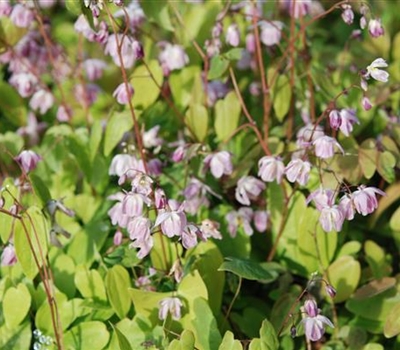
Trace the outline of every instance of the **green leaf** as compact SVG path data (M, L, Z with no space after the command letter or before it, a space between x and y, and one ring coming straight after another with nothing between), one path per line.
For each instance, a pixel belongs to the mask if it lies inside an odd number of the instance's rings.
M282 122L285 116L288 112L290 107L292 91L290 86L288 77L284 75L279 75L276 83L274 86L272 95L273 101L273 107L277 118L279 122Z
M254 338L251 342L249 346L249 350L262 350L261 343L261 339L259 338Z
M119 265L115 265L108 271L105 280L105 284L107 292L110 302L112 306L119 318L124 318L128 312L131 306L131 300L129 292L129 289L131 286L129 274L126 269Z
M193 332L192 332L188 330L184 330L180 336L179 340L175 339L169 344L168 349L169 350L194 350L195 348L195 338Z
M233 273L245 279L252 280L257 280L270 282L275 281L279 274L274 271L269 271L266 269L259 263L249 260L245 260L234 258L226 258L227 260L219 267L218 271L228 271Z
M13 46L27 33L28 29L16 26L10 18L3 15L0 19L0 51L1 53L9 47Z
M0 328L0 348L3 350L30 349L32 335L31 324L30 322L25 322L19 326L11 328L4 324Z
M82 2L80 1L67 1L65 4L66 7L68 11L75 15L79 15L82 14L82 5L81 7Z
M260 330L261 348L263 350L278 350L279 346L279 344L275 330L271 323L267 320L263 320L262 326Z
M38 176L34 174L30 174L29 177L34 190L36 194L39 198L43 207L46 206L46 205L51 198L51 196L50 192L48 188L42 179Z
M91 298L96 301L100 301L104 302L107 301L107 298L103 280L100 274L97 270L91 269L93 270L87 270L84 266L79 266L76 268L75 279L75 284L82 296L86 298Z
M89 143L89 152L91 163L95 158L96 156L101 142L103 130L102 123L100 120L96 120L93 124L91 128L91 131Z
M384 327L384 334L386 338L390 338L400 334L400 302L393 307L387 316Z
M334 303L339 303L344 301L348 299L357 287L361 276L361 270L360 263L351 256L342 256L333 262L329 267L327 271L327 276L329 276L329 280L330 284L336 288L337 294L334 299Z
M76 290L75 283L74 285L75 265L73 259L69 255L63 254L58 254L51 263L52 270L55 282L55 284L60 291L66 294L69 298L73 298L75 294Z
M358 158L359 164L365 177L368 179L372 178L376 170L376 165L378 158L378 152L376 148L376 142L372 139L368 139L363 142L360 146L358 150Z
M208 113L207 109L204 105L196 104L192 104L186 113L186 118L187 124L193 132L199 142L203 142L207 135L208 125Z
M390 222L390 228L394 231L400 231L400 207L396 209L396 210L391 217Z
M394 168L396 165L396 159L394 155L389 151L385 151L381 153L380 153L378 161L377 169L380 175L389 183L390 183L394 182L395 178L395 172Z
M64 339L65 349L68 350L73 350L77 349L84 350L102 350L107 344L109 340L110 335L106 327L103 323L96 321L91 322L83 322L74 327L69 331L65 333Z
M169 81L171 90L175 103L179 106L183 108L189 105L191 101L192 95L192 91L194 84L195 78L200 75L200 68L197 66L190 66L182 69L178 71L173 71L169 77Z
M242 58L243 48L235 48L231 49L223 55L226 58L231 61L235 61L240 60L241 56Z
M240 341L234 339L234 336L232 332L228 331L227 331L224 336L222 340L222 342L218 349L219 350L242 350L243 348L240 342Z
M125 336L118 328L119 327L113 327L114 330L116 335L117 335L118 342L120 350L133 350L128 340Z
M0 110L3 116L8 119L9 122L16 126L20 126L24 125L26 119L27 111L24 103L22 98L18 94L7 82L1 81L0 84L0 94L2 97L0 100ZM1 16L1 20L8 19ZM16 154L17 152L13 153Z
M360 242L356 241L348 241L350 242L346 242L340 249L338 255L337 253L337 257L339 257L347 255L351 255L351 256L355 255L361 250L362 246L362 245Z
M369 320L386 322L387 317L391 311L400 301L400 294L395 288L391 288L383 292L368 298L361 299L357 298L353 298L349 299L346 303L346 308L353 313Z
M139 108L144 110L152 105L157 99L160 93L160 87L163 81L163 74L162 69L160 65L157 60L152 60L148 63L148 67L153 77L152 78L146 66L142 65L136 68L132 74L130 79L133 87L135 91L132 102L135 108ZM158 83L156 84L153 80L153 78ZM150 4L152 2L145 2ZM157 7L153 6L153 7L158 8L158 2Z
M367 240L364 245L364 250L366 255L366 259L371 269L373 276L377 279L382 278L387 272L385 258L385 253L383 249L373 241Z
M221 336L218 329L217 323L207 302L207 301L200 297L193 300L193 309L191 312L192 317L190 330L192 330L195 336L196 341L195 346L200 350L217 349L221 341Z
M221 141L225 141L231 136L238 126L239 119L241 112L241 107L235 92L233 91L226 95L226 97L222 100L218 100L215 106L215 120L214 125L218 140Z
M176 30L175 29L171 22L171 21L168 9L168 1L162 0L157 0L157 7L150 1L144 1L140 4L146 16L151 22L155 23L164 29L172 32Z
M47 235L49 234L49 230L46 219L41 211L38 207L32 206L22 215L24 224L25 226L22 225L21 220L15 221L15 230L14 243L17 257L24 273L29 279L33 279L38 272L38 269L37 262L40 268L44 262L43 260L46 256L48 247L47 242ZM26 227L26 232L24 228L24 227ZM37 263L35 261L35 255L36 259Z
M211 58L210 69L207 76L208 80L214 80L221 77L226 71L228 69L230 61L223 56L217 55Z
M400 32L396 32L398 33L394 36L392 43L392 55L393 61L398 60L400 60Z
M356 291L354 295L354 299L362 299L369 298L384 292L389 289L395 287L396 283L396 279L391 277L384 277L384 278L377 280L373 280L371 281L367 284L361 287Z
M107 124L105 133L104 148L104 153L107 157L111 153L114 148L121 140L124 134L132 129L133 125L132 115L127 111L119 113L114 113L111 117Z
M364 350L385 350L385 349L381 344L375 343L370 343L366 345L361 349Z
M3 302L3 313L6 323L10 328L14 328L20 324L24 319L28 313L31 305L31 296L27 288L24 284L20 283L16 288L12 287L7 290L4 297Z

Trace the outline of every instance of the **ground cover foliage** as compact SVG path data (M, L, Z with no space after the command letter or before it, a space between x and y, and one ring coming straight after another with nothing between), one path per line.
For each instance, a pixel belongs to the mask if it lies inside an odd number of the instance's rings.
M400 285L399 274L400 214L399 152L400 142L400 18L397 1L196 1L58 0L5 1L0 2L0 170L1 174L0 213L1 264L0 297L0 349L37 349L126 350L153 349L185 350L262 349L387 350L400 348Z

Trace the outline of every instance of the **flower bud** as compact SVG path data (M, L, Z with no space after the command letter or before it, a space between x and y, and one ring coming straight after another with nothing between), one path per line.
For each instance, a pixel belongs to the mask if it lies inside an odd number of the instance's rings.
M362 99L362 106L366 112L372 108L372 105L368 97L364 96Z
M332 285L328 284L325 287L326 293L332 298L334 298L335 297L337 293L335 288Z
M290 329L290 333L292 338L295 338L297 334L297 330L295 326L293 324L292 327Z
M42 159L39 155L32 151L28 150L23 150L15 159L20 165L22 169L25 173L27 173L35 169L37 165L38 162Z

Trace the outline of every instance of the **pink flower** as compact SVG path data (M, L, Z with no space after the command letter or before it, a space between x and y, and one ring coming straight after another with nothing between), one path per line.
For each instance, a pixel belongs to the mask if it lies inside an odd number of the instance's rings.
M342 7L343 11L341 15L344 22L349 25L353 23L354 17L354 13L350 5L346 4L345 3Z
M278 184L281 183L282 178L285 171L285 167L283 163L280 158L271 156L265 156L260 159L258 163L259 169L258 175L263 181L268 182L272 182L276 180Z
M339 207L336 205L335 205L328 207L330 206L324 207L321 211L321 215L320 213L319 221L322 227L325 232L332 232L330 231L334 230L337 232L341 231L344 220L344 216L341 211Z
M182 232L181 237L182 244L185 249L189 249L197 245L197 237L199 237L203 238L203 236L201 230L195 225L191 223L188 223Z
M201 207L209 207L209 202L206 196L208 193L212 193L211 189L206 185L200 181L195 178L192 178L186 188L184 189L183 194L185 197L185 211L193 215L196 214Z
M13 8L12 7L7 0L0 2L0 17L9 17L9 16L11 13Z
M83 67L89 80L92 81L96 80L102 77L103 73L107 66L106 62L102 60L98 59L88 59L83 62Z
M27 173L35 169L37 165L37 163L43 158L31 150L23 150L15 159L20 165L22 169L25 173Z
M359 123L358 119L355 115L355 110L353 109L341 109L340 114L341 120L340 129L344 135L349 136L350 134L353 130L353 124L357 123L358 124Z
M119 230L117 230L114 235L113 240L113 242L115 246L118 246L122 244L123 236L122 232Z
M310 194L307 198L306 203L309 204L312 200L316 206L317 210L322 211L322 209L326 207L330 207L334 204L335 198L335 194L332 190L328 189L318 189Z
M324 324L330 327L334 328L334 326L330 320L327 317L320 315L320 311L317 306L315 300L307 300L304 305L304 309L307 315L302 321L304 325L305 334L308 339L312 341L316 341L320 340L325 332Z
M264 210L258 210L254 212L254 225L258 232L265 232L268 226L269 214L270 213Z
M132 97L134 93L134 90L131 84L127 83L129 84L122 83L117 87L113 93L113 97L115 97L118 103L121 104L128 104Z
M118 154L113 157L108 173L110 175L116 175L120 177L124 175L128 170L137 168L137 162L136 158L128 154Z
M71 116L71 111L68 107L64 105L60 105L57 111L56 117L58 121L63 122L67 122L71 119L72 115Z
M144 204L150 205L150 200L145 196L139 193L129 192L124 195L125 196L122 201L122 210L124 214L129 216L130 217L141 216L143 212L143 208Z
M35 110L39 109L40 113L40 114L44 114L53 106L54 102L54 98L52 94L46 90L40 89L34 93L29 103L29 106L34 110Z
M375 38L384 35L384 29L381 22L381 19L371 19L369 22L368 26L368 30L371 36Z
M326 284L325 289L326 293L332 298L334 298L336 296L337 292L335 288L331 285L330 284Z
M367 25L367 21L365 17L366 16L361 16L360 21L360 27L361 29L365 29Z
M19 94L23 97L29 97L34 91L38 82L38 81L37 77L30 73L26 73L22 73L13 74L9 81L10 84L17 89Z
M238 227L243 227L244 231L246 235L251 236L254 232L251 226L251 221L253 217L253 210L250 208L243 207L236 211L231 211L227 214L225 218L228 223L228 231L232 238L236 237Z
M160 210L154 225L155 227L161 225L161 230L167 237L180 236L185 228L187 223L186 214L183 212L184 208L184 204L179 205L176 201L169 200L168 203L170 209Z
M280 0L280 3L282 3L284 8L289 12L292 17L297 18L302 17L310 13L312 8L312 0L304 0L300 1L296 0Z
M17 27L26 28L30 26L34 19L34 15L32 11L28 8L25 6L21 4L15 4L10 15L11 20Z
M141 8L140 3L135 1L131 1L125 8L116 12L115 12L114 16L115 18L122 17L125 21L125 16L127 15L129 19L128 20L131 29L135 30L137 28L144 22L146 18L143 9ZM124 5L122 0L118 0L118 2L123 3L120 5L116 5L120 6ZM116 0L114 0L115 4Z
M255 53L256 51L256 46L255 37L253 33L248 33L246 37L246 50L251 53Z
M371 109L372 107L372 105L368 97L367 96L363 96L361 104L365 111L367 111Z
M226 36L226 40L227 44L232 45L230 46L236 47L239 45L240 41L240 35L238 27L236 24L231 24L227 29Z
M179 145L174 151L171 157L171 160L176 163L178 163L182 161L185 158L187 151L186 145Z
M250 200L256 199L265 188L265 184L258 179L252 176L245 176L240 178L237 184L235 193L235 197L238 202L244 205L250 205Z
M17 258L14 246L11 244L7 246L6 246L3 251L1 257L1 265L4 266L10 266L14 265L17 261Z
M380 58L379 58L375 60L368 66L367 67L367 72L366 76L367 78L371 76L373 78L378 81L385 82L387 82L390 74L383 70L379 69L380 68L384 68L388 67L388 65L384 59Z
M376 193L383 196L387 194L384 192L377 188L373 187L366 187L363 185L358 187L358 190L352 193L352 197L354 205L356 211L364 216L372 213L378 206L378 202L376 197Z
M154 243L153 239L151 235L151 229L150 231L151 221L147 218L139 216L132 219L128 224L127 229L130 235L130 239L134 241L130 245L129 247L140 248L139 252L137 253L137 257L141 259L148 255L153 247Z
M168 297L170 298L165 298L160 301L159 306L160 306L159 313L159 319L164 321L167 317L168 313L170 313L173 319L178 321L181 317L181 308L183 304L182 303L179 298L175 297Z
M313 144L315 148L315 155L320 158L325 159L331 158L334 154L334 150L335 146L340 149L343 154L344 154L344 150L343 149L340 145L334 138L327 136L323 136L316 139L313 143Z
M336 110L331 110L329 114L329 120L331 128L335 130L338 130L340 126L342 121L340 113L340 111Z
M300 159L292 159L286 167L285 169L285 173L288 180L289 181L293 183L296 181L301 185L306 185L308 181L311 168L311 163L307 162L309 161L304 161Z
M322 136L324 136L323 128L319 125L306 124L305 126L300 129L296 135L297 139L297 145L302 148L306 148L307 147L314 141Z
M174 70L178 70L182 68L189 63L189 59L183 48L179 45L175 45L168 43L163 44L164 47L162 51L159 55L159 60L164 71L164 74L167 75Z
M155 197L155 205L157 209L164 209L167 204L167 199L165 193L161 188L157 188L155 191L154 195Z
M346 220L353 220L355 211L353 202L352 198L348 195L345 195L340 199L339 204L339 208L343 214Z
M230 153L226 151L219 152L207 155L204 161L205 167L206 169L210 168L210 170L213 176L218 179L225 175L230 175L233 170L232 161L231 159L232 157Z
M137 51L137 42L135 45L135 41L129 37L122 34L113 34L108 37L107 43L104 48L104 53L111 56L115 64L119 67L121 66L121 59L122 57L122 62L125 68L129 69L134 65L135 61L138 57L137 56L138 52ZM118 45L120 46L121 58L119 57L118 50Z
M96 33L95 32L91 27L88 22L86 18L82 13L75 22L74 27L75 31L82 34L85 38L92 42L95 40Z
M220 226L218 222L207 219L206 219L201 222L201 226L200 228L205 238L208 238L212 237L212 238L221 240L222 236L219 230Z
M260 23L259 21L260 29L261 27L260 39L263 44L267 46L272 46L280 43L281 37L281 32L283 27L283 23L278 21L273 21L269 22L265 21L261 21Z
M163 143L163 139L159 137L158 136L158 135L160 129L160 125L157 125L143 133L142 139L144 147L147 148L151 148L161 146Z

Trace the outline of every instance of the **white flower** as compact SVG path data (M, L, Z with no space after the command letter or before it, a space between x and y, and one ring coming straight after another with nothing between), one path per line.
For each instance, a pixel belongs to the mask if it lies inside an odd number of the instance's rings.
M389 66L383 58L379 58L375 60L367 67L367 74L368 78L370 76L376 80L383 82L387 82L390 74L383 70L379 69L380 68L385 68Z

